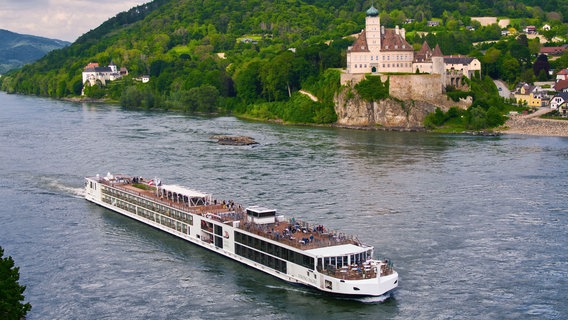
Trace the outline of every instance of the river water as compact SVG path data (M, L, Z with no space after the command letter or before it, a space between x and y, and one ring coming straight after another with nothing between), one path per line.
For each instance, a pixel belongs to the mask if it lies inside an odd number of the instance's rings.
M309 319L564 319L568 318L568 163L568 138L506 135L495 137L384 132L290 126L244 121L231 117L205 118L178 114L129 111L113 105L74 103L0 93L0 244L20 268L20 283L26 285L25 297L34 306L27 319ZM361 241L374 246L377 256L391 258L400 275L400 287L389 297L354 299L341 299L283 282L85 201L82 197L83 176L110 172L161 178L165 183L180 184L213 194L217 198L276 208L280 213L357 235ZM221 146L209 137L217 134L248 135L261 143L254 147Z

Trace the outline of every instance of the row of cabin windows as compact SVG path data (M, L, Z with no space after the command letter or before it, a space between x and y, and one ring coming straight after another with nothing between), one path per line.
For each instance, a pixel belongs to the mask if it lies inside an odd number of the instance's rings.
M167 216L193 225L193 217L192 215L178 210L172 209L168 207L140 197L118 190L104 186L103 186L102 190L103 194L111 195L119 199L123 199L138 206L143 207Z
M283 273L287 274L287 268L286 261L282 260L247 247L235 243L235 251L237 255L241 256Z
M161 215L145 209L137 206L125 201L120 200L116 200L114 206L121 208L139 216L158 223L182 233L186 234L190 234L190 227L186 224L166 216ZM104 194L102 200L107 203L112 204L112 197Z
M282 259L302 266L314 270L314 258L286 248L280 246L257 238L252 236L247 235L237 231L235 231L235 242L242 244L268 254Z

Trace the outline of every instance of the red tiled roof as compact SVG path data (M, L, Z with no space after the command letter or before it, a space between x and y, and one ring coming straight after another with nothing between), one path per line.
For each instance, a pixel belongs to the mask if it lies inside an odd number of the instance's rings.
M419 51L415 53L414 57L414 61L417 62L422 62L431 61L432 54L432 50L431 49L426 41L425 40L422 46Z
M381 51L413 51L413 47L399 34L397 34L395 29L384 29L384 33L381 36Z
M399 34L397 34L395 29L384 29L384 33L381 36L381 51L413 51L413 47ZM363 30L351 48L350 52L369 52L366 36L365 30Z
M561 47L543 47L540 49L540 53L545 54L562 54L566 49L567 48Z
M555 91L561 91L567 88L568 88L568 80L559 80L554 86Z
M353 52L369 52L367 44L366 33L364 29L359 35L358 37L354 43L350 51Z
M437 44L433 52L433 56L434 56L438 57L443 56L442 52L438 44Z

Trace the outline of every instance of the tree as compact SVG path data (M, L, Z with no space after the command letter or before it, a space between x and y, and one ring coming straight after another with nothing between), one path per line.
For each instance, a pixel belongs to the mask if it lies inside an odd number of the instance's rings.
M190 109L192 111L204 112L211 113L217 111L217 104L219 96L219 90L213 86L209 85L201 85L203 86L191 88L189 91L189 96L191 99L192 106L191 104Z
M365 79L356 84L354 88L363 99L372 102L381 100L387 98L389 95L389 86L390 82L388 78L384 83L382 82L380 76L373 76L367 75Z
M466 127L470 129L477 130L483 129L488 126L487 119L487 113L482 107L479 106L475 107L471 107L467 110L466 117Z
M253 60L246 63L239 69L235 72L234 79L237 95L244 103L251 103L258 99L262 91L262 88L260 80L260 74L261 62L258 60Z
M260 78L263 89L263 93L268 101L275 101L284 100L286 96L290 97L291 95L292 88L295 84L295 76L293 67L294 55L291 51L285 51L276 56L267 63L264 63L261 69Z
M550 69L550 65L548 61L548 57L544 54L540 54L537 58L533 65L533 69L534 75L540 78L541 76L541 71L545 71L544 72L546 78ZM545 82L548 79L544 79Z
M30 303L23 303L24 297L23 293L27 287L19 285L19 268L15 267L13 259L10 256L3 258L4 249L0 246L0 318L8 320L12 319L17 320L24 318L27 312L31 310L31 306Z

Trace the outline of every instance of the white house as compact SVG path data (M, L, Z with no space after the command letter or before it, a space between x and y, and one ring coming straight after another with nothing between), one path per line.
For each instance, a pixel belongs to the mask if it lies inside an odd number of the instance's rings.
M566 107L566 103L568 102L568 92L560 92L553 96L550 102L550 105L551 109L558 109L563 106Z

